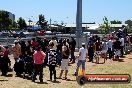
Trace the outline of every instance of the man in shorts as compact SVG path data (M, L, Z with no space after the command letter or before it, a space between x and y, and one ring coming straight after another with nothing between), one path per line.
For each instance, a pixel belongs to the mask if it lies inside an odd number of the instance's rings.
M68 68L69 59L70 51L68 45L67 47L67 43L64 39L62 49L63 56L61 64L61 72L59 78L60 79L61 79L64 69L65 71L65 76L64 80L67 80Z

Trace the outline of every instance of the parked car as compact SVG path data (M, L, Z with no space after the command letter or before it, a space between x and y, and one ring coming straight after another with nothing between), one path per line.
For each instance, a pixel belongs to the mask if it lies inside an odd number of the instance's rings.
M10 35L9 34L8 32L1 32L1 34L0 34L2 37L6 37Z
M47 33L44 31L37 31L37 35L39 36L43 36Z
M11 34L10 33L10 37L14 37L14 38L18 37L22 37L26 38L26 35L22 32L15 32Z

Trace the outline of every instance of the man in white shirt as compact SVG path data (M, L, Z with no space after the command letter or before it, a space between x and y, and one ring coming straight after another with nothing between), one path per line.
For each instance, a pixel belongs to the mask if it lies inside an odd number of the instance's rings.
M79 54L78 61L75 74L73 75L78 76L78 71L81 64L82 66L82 70L85 71L85 66L86 58L88 54L88 52L86 48L85 47L85 43L82 43L82 48L79 49Z
M120 45L121 49L121 57L123 57L124 53L124 44L125 46L124 38L120 38L119 40L121 43L121 47Z

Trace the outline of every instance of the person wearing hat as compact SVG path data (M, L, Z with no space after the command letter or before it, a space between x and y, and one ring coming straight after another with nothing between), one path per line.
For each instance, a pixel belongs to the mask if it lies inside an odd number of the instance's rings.
M86 48L85 47L85 43L82 43L82 46L79 50L79 55L77 64L76 69L76 71L74 75L77 76L78 76L78 71L81 64L82 66L82 70L85 71L85 65L86 59L88 55L88 52Z

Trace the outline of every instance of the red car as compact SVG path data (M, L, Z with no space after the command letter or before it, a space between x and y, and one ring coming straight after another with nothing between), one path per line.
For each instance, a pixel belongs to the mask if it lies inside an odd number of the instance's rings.
M39 36L43 36L47 33L44 31L37 31L37 35Z

